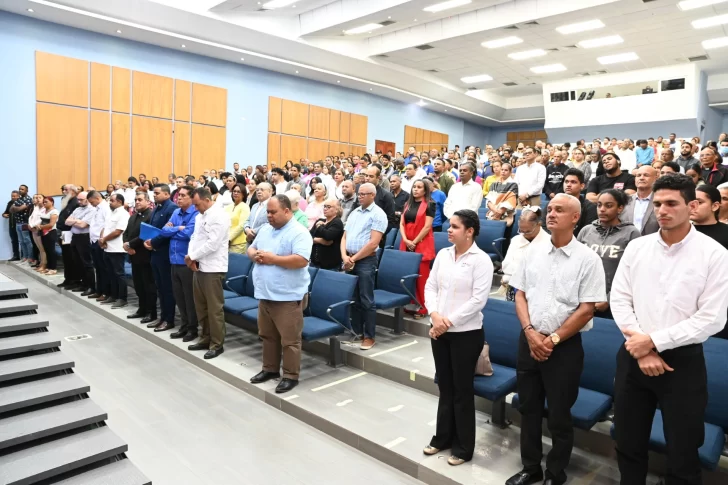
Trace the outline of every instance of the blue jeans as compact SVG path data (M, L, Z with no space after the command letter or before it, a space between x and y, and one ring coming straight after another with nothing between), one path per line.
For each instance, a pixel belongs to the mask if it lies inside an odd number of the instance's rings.
M31 238L30 231L23 230L22 228L25 223L21 224L16 224L16 229L18 237L18 241L20 254L21 259L26 258L33 259L33 244Z
M160 320L174 325L175 311L175 300L173 291L171 271L171 266L168 249L166 249L157 252L153 252L151 256L151 264L153 271L153 276L159 298L159 304L161 312L160 316Z
M375 278L377 263L376 256L374 255L355 262L354 267L350 274L358 276L358 282L354 296L354 306L352 314L352 328L357 334L361 335L363 330L364 338L374 339L376 330L376 310L374 300Z

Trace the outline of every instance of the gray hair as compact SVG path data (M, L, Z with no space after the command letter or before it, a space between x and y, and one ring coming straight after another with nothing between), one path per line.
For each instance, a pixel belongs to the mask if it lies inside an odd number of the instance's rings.
M280 195L285 195L289 199L292 206L296 205L300 202L301 198L300 194L297 190L291 189Z
M724 183L723 183L717 186L717 189L720 190L724 189L728 189L728 182Z

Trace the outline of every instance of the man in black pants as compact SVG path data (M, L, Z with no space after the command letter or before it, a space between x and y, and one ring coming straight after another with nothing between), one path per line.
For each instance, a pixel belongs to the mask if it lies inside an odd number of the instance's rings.
M107 264L111 290L107 299L102 301L101 304L113 304L111 308L120 308L127 306L127 286L124 268L124 262L125 252L123 248L123 242L122 235L127 226L129 219L129 214L124 207L124 197L120 194L113 194L110 199L111 214L107 218L98 243L105 251L104 258Z
M152 216L151 204L148 193L140 191L135 194L135 214L130 217L127 227L123 234L124 248L129 257L131 263L134 288L138 298L138 307L137 312L127 315L128 319L142 318L140 323L146 324L156 320L157 316L156 304L157 300L157 291L150 261L151 259L150 251L144 247L144 242L140 237L141 223L148 223Z
M16 189L11 192L11 200L7 204L6 209L2 216L8 220L9 226L9 232L12 246L13 256L9 261L19 261L20 259L18 235L17 236L16 224L14 214L10 212L10 208L19 197L19 193Z
M610 304L615 321L627 340L618 353L615 383L615 433L618 462L622 485L645 484L648 468L648 448L653 420L658 404L662 415L667 451L667 484L701 484L701 470L698 451L704 440L704 415L708 397L706 369L702 342L724 328L728 306L728 251L710 237L697 231L690 223L690 214L698 209L695 186L690 177L678 173L660 177L653 185L653 203L660 231L634 240L627 246L613 281Z
M89 232L90 240L91 254L96 275L96 287L94 292L87 297L98 301L102 301L106 299L110 293L110 285L109 276L106 263L104 259L104 251L99 244L99 239L105 224L106 218L109 217L111 210L107 201L106 202L98 191L90 191L87 197L88 201L95 209L95 213L90 225Z
M69 243L64 243L64 233L70 233L71 227L66 225L66 221L79 205L77 198L77 188L72 184L67 184L64 188L64 196L65 206L60 211L56 225L60 245L61 243L62 258L64 269L64 281L56 286L61 287L77 287L83 275L74 267L71 247Z
M80 296L88 296L94 293L96 285L95 280L95 275L91 253L90 236L90 225L94 218L96 209L94 206L90 205L87 199L87 192L82 192L77 195L78 206L66 220L66 225L71 228L72 237L70 245L71 247L74 272L80 275L81 279L76 286L66 286L66 289L75 292L82 292Z
M581 206L579 199L567 194L556 194L549 204L547 211L547 227L551 234L550 243L533 246L527 253L519 271L511 279L510 283L516 290L516 311L522 327L517 360L517 387L522 418L520 441L523 470L507 480L506 485L529 485L545 479L541 469L542 451L542 423L545 401L549 401L547 422L553 444L546 461L545 485L561 485L567 480L565 470L569 462L573 446L574 436L570 409L577 399L584 355L580 332L591 328L595 304L606 299L605 275L601 259L573 236L574 226L579 222Z

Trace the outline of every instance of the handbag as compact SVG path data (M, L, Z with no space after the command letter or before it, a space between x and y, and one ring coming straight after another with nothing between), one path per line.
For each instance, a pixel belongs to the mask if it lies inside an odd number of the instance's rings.
M492 376L494 372L492 366L489 356L489 344L485 342L477 361L475 369L475 375L488 376Z

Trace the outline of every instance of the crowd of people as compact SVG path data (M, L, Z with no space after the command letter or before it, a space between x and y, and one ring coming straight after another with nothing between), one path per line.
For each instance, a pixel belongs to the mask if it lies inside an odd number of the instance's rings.
M182 325L169 337L190 342L189 351L204 351L207 360L224 352L225 329L223 288L230 253L246 254L255 263L253 274L263 352L262 370L250 380L255 383L281 378L275 392L288 392L299 383L302 322L309 282L308 265L358 276L350 324L364 351L376 344L375 278L378 252L392 232L399 233L399 250L422 254L414 301L406 309L416 318L428 317L440 393L436 433L423 453L432 454L451 448L451 466L472 460L475 442L473 370L483 350L482 311L498 273L506 299L513 300L522 329L518 355L518 391L520 398L522 471L507 480L507 485L526 485L543 480L549 485L563 483L574 440L570 409L576 400L584 357L579 333L590 329L594 315L614 319L627 340L618 360L615 403L617 450L624 483L644 483L647 467L647 441L655 408L659 403L665 419L670 475L677 483L699 483L700 469L698 459L706 392L701 342L723 330L728 309L728 274L724 270L728 252L728 135L702 146L699 139L685 140L674 136L636 141L608 138L555 145L536 140L534 146L469 147L444 151L368 154L292 162L206 171L199 177L169 174L166 181L141 175L107 185L106 191L66 184L59 209L51 196L30 195L25 184L13 193L3 216L9 219L15 261L27 262L43 275L57 274L56 243L61 247L65 280L58 285L116 309L128 306L124 264L129 259L139 308L127 316L159 332L174 329L176 312ZM474 242L487 219L519 228L511 235L504 261L497 264ZM553 445L542 473L541 424L546 399ZM434 235L446 225L451 246L435 253Z

